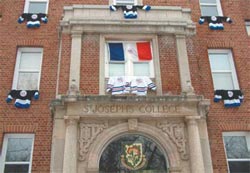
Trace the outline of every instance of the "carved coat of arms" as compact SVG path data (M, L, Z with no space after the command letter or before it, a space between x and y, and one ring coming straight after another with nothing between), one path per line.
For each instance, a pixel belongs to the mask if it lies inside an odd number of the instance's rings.
M124 151L124 155L121 155L121 163L127 168L131 170L137 170L141 168L145 165L146 161L146 158L144 154L143 156L142 149L142 144L140 143L136 143L129 145L125 145Z

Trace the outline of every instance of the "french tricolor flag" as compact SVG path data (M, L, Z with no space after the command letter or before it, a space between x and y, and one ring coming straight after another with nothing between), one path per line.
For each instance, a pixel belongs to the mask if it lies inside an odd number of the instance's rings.
M151 49L150 42L134 42L129 43L109 43L109 48L110 60L113 61L125 61L126 58L129 58L135 61L147 61L152 60L152 54Z

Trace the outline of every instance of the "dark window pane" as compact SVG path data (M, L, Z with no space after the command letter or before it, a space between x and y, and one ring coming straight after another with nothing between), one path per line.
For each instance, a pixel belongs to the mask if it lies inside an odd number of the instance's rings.
M5 165L4 173L28 173L29 171L29 165L27 164L23 165Z
M159 148L153 141L146 137L139 135L126 135L109 144L102 154L100 162L100 168L99 173L167 173L167 163L164 155ZM142 155L145 155L146 162L144 166L137 170L132 170L129 168L124 166L124 165L121 160L122 154L124 157L125 153L125 146L127 145L131 146L133 144L142 144Z
M250 161L229 161L229 165L230 173L250 173Z

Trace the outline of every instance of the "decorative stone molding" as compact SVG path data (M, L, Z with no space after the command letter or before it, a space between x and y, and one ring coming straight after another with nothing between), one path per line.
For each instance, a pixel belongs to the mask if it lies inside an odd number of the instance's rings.
M59 22L62 27L62 31L69 33L72 31L81 31L87 33L114 33L118 34L122 33L139 34L137 33L146 34L175 34L194 35L196 31L195 28L196 28L195 23L191 20L191 10L187 8L184 8L172 6L153 6L149 13L142 10L138 11L138 17L135 22L135 20L129 20L124 19L124 15L122 12L118 13L110 13L109 6L105 5L74 5L70 6L64 6L63 19Z
M184 132L184 123L182 122L175 123L173 122L166 122L162 123L158 123L157 126L159 128L165 133L169 136L169 137L175 144L177 148L179 153L181 153L181 157L183 160L187 160L188 158L188 156L186 148L186 143L187 141Z
M133 130L137 130L138 128L138 120L136 119L128 119L128 127L129 131Z
M99 134L103 132L102 131L108 127L108 123L106 122L102 123L92 123L86 124L84 123L80 123L79 143L79 159L80 161L84 161L86 158L86 154L88 153L90 146Z
M80 118L79 116L64 116L65 122L67 127L68 126L77 126L77 124Z

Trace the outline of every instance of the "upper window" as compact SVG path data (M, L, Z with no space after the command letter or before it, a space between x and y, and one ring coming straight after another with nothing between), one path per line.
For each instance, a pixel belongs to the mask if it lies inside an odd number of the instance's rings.
M48 10L48 1L50 0L26 0L25 2L24 13L43 13L47 14Z
M106 41L105 62L105 77L118 76L147 76L153 78L154 76L153 59L151 42L147 41L108 41L107 43Z
M31 173L32 159L34 136L33 134L5 134L3 144L3 150L2 154L0 158L0 172L9 173Z
M137 0L113 0L113 4L116 5L137 5Z
M207 52L209 53L209 58L212 75L214 87L214 90L222 89L229 90L235 89L239 89L237 77L235 68L232 55L231 50L219 50L211 49Z
M250 133L246 132L224 132L223 135L224 144L227 158L229 173L249 173L250 171Z
M245 23L246 29L248 36L250 36L250 21L246 21Z
M42 59L43 49L41 48L19 48L17 54L17 56L15 70L12 89L23 90L38 90L39 88L41 69Z
M200 4L201 12L202 16L222 16L222 11L221 7L220 0L200 0Z

